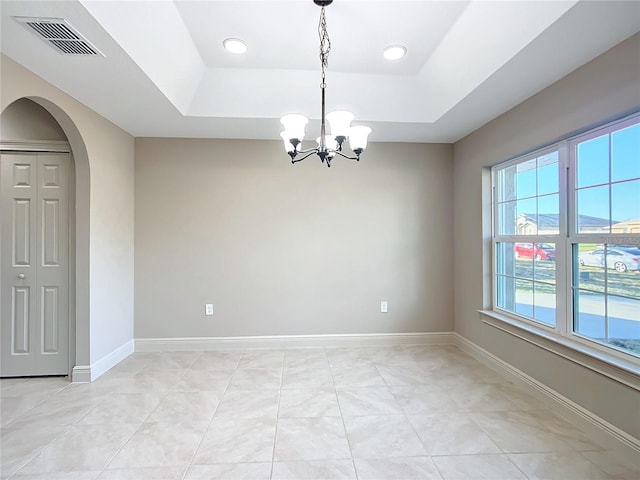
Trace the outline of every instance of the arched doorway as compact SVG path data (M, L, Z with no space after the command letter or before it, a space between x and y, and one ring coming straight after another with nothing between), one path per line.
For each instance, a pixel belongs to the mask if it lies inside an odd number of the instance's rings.
M89 163L86 147L80 133L71 118L59 107L46 99L38 97L20 98L8 105L3 111L1 116L3 123L1 143L3 151L39 151L64 150L65 143L70 154L70 171L68 188L71 205L68 227L68 255L69 286L67 295L69 322L68 347L68 361L65 373L71 375L74 381L90 381L82 367L78 371L77 366L85 366L89 364L89 254Z

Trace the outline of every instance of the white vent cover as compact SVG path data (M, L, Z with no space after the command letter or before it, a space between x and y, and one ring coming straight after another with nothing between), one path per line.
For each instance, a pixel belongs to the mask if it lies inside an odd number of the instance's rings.
M103 55L100 51L87 40L69 24L66 20L59 18L13 17L19 22L27 27L57 50L66 55Z

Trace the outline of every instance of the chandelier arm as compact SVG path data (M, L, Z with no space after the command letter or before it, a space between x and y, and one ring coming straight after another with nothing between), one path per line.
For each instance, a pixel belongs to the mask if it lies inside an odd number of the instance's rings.
M340 151L338 150L329 150L330 153L334 153L342 157L350 160L354 160L359 161L359 155L354 157L346 155Z
M292 162L290 163L294 164L304 160L310 156L318 152L318 149L312 149L312 150L304 152L300 152L302 153L306 153L307 154L300 158L292 158Z
M312 148L310 148L305 150L301 150L296 152L298 154L317 153L319 149L316 147Z

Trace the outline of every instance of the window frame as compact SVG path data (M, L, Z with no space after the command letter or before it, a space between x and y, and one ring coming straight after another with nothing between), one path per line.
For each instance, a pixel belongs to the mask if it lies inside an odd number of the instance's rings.
M562 255L560 241L565 230L566 221L563 217L563 211L559 207L559 233L555 235L528 235L524 234L506 235L497 233L500 203L497 195L498 171L548 154L557 151L558 155L558 166L559 170L558 181L559 206L563 200L563 187L564 183L561 165L561 143L558 142L498 164L492 167L491 181L492 199L492 302L493 309L502 314L507 315L531 327L538 328L545 331L559 334L557 317L558 307L558 254ZM530 243L534 244L543 243L552 243L556 245L556 319L555 326L503 309L498 306L498 287L497 283L498 273L497 269L498 247L499 243Z
M612 234L611 202L612 192L611 161L609 159L609 233L578 233L577 193L579 189L577 181L577 145L590 140L640 123L640 111L623 118L596 126L578 134L569 136L540 148L496 164L491 167L491 294L491 310L493 318L504 319L511 324L545 338L553 340L581 352L591 355L614 365L639 365L640 355L629 352L615 346L603 343L574 331L575 286L574 279L579 267L573 257L574 245L582 243L593 243L613 246L628 244L640 245L640 234ZM499 235L499 210L498 171L525 162L557 150L558 154L559 202L559 223L557 235ZM498 306L498 245L506 243L556 243L555 272L556 320L553 326L502 308ZM640 369L632 368L637 374Z

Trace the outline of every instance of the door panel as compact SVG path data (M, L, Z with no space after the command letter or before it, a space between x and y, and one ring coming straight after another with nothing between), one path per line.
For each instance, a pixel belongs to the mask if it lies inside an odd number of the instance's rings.
M42 166L42 185L46 187L59 187L60 185L59 180L60 166L55 164L46 164Z
M59 257L58 259L60 233L59 230L60 219L59 210L59 200L42 200L42 214L41 218L42 228L41 234L44 241L41 243L43 266L59 266Z
M13 176L14 181L13 184L16 187L31 187L32 185L31 174L33 170L31 163L17 163L12 166L14 171Z
M55 287L42 287L41 292L41 307L40 311L41 319L41 339L42 353L58 353L59 345L58 330L59 320L58 316L59 310L59 288Z
M28 354L30 342L30 324L29 320L30 314L30 292L28 287L13 287L12 292L12 301L11 310L12 314L11 318L12 322L11 329L12 333L11 337L12 341L11 350L12 354Z
M12 247L13 255L13 266L29 267L31 263L31 224L30 220L31 216L31 199L13 199L13 243Z
M1 343L2 348L0 370L1 376L47 375L68 374L69 321L68 222L68 194L69 154L36 152L3 153L1 158L1 175L0 222L2 234L1 247Z

